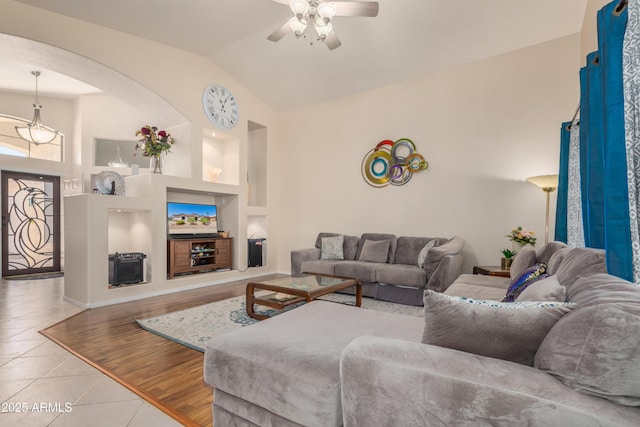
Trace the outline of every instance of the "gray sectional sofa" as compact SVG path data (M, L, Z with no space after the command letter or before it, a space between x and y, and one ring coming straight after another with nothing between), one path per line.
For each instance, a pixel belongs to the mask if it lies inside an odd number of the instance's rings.
M362 283L363 295L382 300L411 305L422 305L424 290L429 289L440 292L444 291L462 272L464 240L459 237L454 237L450 239L442 238L396 236L392 234L366 233L359 237L332 233L320 233L317 237L314 247L291 251L291 274L295 276L305 272L333 275L356 278ZM323 239L338 237L342 237L343 243L342 256L324 257L323 246ZM424 258L422 265L417 264L422 250ZM424 249L427 244L432 247Z
M512 306L469 299L478 288L491 287L503 297L510 280L470 284L467 299L425 290L425 316L403 316L317 300L262 322L212 339L205 348L205 381L215 388L213 410L214 424L224 426L502 426L640 426L640 287L605 273L604 253L598 250L559 248L547 261L548 276L528 286ZM520 301L530 290L533 297L550 296L548 303ZM455 282L453 290L463 291L462 282ZM527 256L531 261L545 250Z

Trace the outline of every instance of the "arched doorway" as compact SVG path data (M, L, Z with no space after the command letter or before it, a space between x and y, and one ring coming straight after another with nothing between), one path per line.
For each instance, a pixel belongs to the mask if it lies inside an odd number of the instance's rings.
M94 87L136 109L153 113L154 119L165 126L188 126L188 120L164 99L143 85L116 70L91 59L51 45L10 35L0 33L0 62L4 63L13 62L28 65L30 69L48 70L65 75ZM65 153L65 158L57 164L46 164L36 161L29 163L29 159L18 159L6 153L0 153L0 171L25 172L32 173L31 179L35 176L49 176L59 181L60 176L82 175L82 150L86 150L81 135L73 135L66 140L71 149ZM8 242L18 240L18 246L31 248L34 242L9 232L10 228L3 223L2 242L3 264L11 265L8 252L12 247ZM44 263L40 260L32 264L21 261L14 263L28 269L36 268L45 264L49 266L60 265L61 249L44 251L58 257L57 261L53 259ZM62 199L60 191L50 193L54 203L61 205ZM7 178L9 182L20 190L18 181ZM51 211L60 218L61 213L59 207ZM24 185L32 189L39 187L29 184ZM0 196L6 196L8 190L4 190ZM60 236L63 227L58 227ZM41 202L34 197L33 202ZM34 237L28 233L26 237Z

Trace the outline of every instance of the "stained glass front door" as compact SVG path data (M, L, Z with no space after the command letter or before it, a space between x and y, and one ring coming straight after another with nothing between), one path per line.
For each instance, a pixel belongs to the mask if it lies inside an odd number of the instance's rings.
M59 204L60 198L59 177L8 171L2 171L1 176L2 210L2 276L9 276L60 271L60 209Z

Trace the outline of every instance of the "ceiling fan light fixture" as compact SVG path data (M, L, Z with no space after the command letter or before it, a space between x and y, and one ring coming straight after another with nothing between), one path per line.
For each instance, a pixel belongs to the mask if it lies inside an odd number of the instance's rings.
M305 19L300 20L296 17L292 17L289 21L289 25L292 31L296 37L297 38L301 37L305 32L307 28L307 23Z
M336 11L335 6L331 3L320 3L316 8L316 25L320 26L329 24L335 15Z
M291 0L290 7L293 13L299 21L302 21L309 11L309 3L305 0Z
M43 108L38 99L38 76L40 75L40 71L33 71L30 73L36 77L36 98L33 105L34 109L34 116L32 121L26 126L15 126L17 134L24 140L30 143L39 144L46 144L52 142L57 136L59 132L43 125L40 116L40 110Z
M329 33L333 30L332 25L333 24L329 23L328 24L320 26L315 25L315 30L320 40L324 41Z

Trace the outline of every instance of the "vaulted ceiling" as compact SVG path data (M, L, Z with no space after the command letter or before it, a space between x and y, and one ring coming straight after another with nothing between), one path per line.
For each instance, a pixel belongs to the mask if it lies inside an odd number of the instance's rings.
M333 21L334 30L342 42L342 46L332 51L311 37L296 39L291 33L276 43L267 40L267 36L292 16L289 6L268 0L15 0L43 9L156 41L208 57L267 103L279 110L287 110L348 95L566 36L580 32L588 0L379 0L379 14L376 18L353 17L336 17ZM33 77L21 68L17 73L14 67L11 86L22 85L33 90ZM42 93L48 92L48 82L42 81ZM0 89L7 89L8 80L0 82ZM4 68L11 64L0 64L0 73L5 74ZM23 83L19 83L21 73L25 74Z

